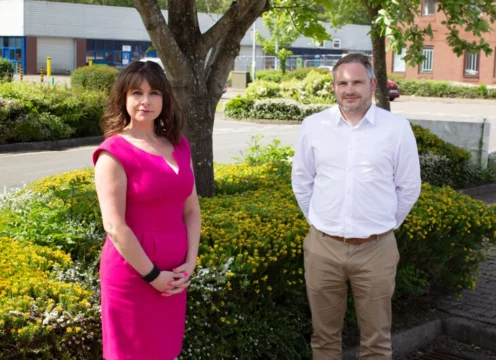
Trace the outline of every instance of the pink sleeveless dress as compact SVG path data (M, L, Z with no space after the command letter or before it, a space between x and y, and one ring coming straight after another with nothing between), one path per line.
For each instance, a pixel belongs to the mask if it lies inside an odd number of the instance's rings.
M190 164L190 147L186 139L182 136L180 143L175 145L174 156L179 169L177 174L161 156L149 153L137 147L118 135L114 135L103 142L93 154L93 161L95 165L101 151L106 151L113 155L123 167L127 177L126 206L125 220L138 239L146 254L159 269L169 271L185 262L187 251L187 230L182 218L184 202L192 192L194 179ZM180 355L183 340L186 310L186 291L169 297L164 297L149 284L142 280L140 276L124 259L117 251L108 236L102 250L100 266L102 331L103 337L103 355L106 360L171 360Z

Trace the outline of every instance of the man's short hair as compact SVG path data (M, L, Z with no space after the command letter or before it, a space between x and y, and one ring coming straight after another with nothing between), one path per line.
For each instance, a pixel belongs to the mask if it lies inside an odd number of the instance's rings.
M341 64L358 63L363 65L366 68L368 76L371 82L374 80L375 76L374 71L371 64L368 56L363 54L357 53L352 53L354 54L349 54L343 57L334 65L333 70L333 78L335 80L338 69Z

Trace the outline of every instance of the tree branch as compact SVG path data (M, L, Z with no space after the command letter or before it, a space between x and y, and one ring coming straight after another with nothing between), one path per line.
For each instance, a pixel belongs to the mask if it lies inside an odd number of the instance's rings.
M318 1L314 0L308 3L300 5L286 6L272 6L271 8L272 10L277 9L288 9L286 10L295 9L309 7L317 4L317 2Z
M207 52L223 37L229 32L230 32L233 25L238 25L237 22L249 16L248 14L254 11L255 19L245 19L252 22L248 27L269 7L269 0L237 0L239 1L234 1L230 7L222 17L202 36L202 40L199 45L206 57Z
M241 20L236 23L236 26L232 27L228 33L224 35L222 40L215 46L209 59L205 72L207 87L210 94L215 97L221 95L223 85L227 80L228 73L232 68L235 58L239 55L240 47L240 42L248 30L260 15L269 9L269 1L263 1L265 6L255 6L251 7Z
M169 18L168 20L170 29L179 45L183 51L189 48L194 48L196 43L201 35L198 20L196 4L196 0L168 0L168 8Z
M144 25L151 40L159 55L167 53L167 57L160 56L161 59L167 72L167 77L177 85L187 82L188 74L190 74L187 58L185 57L168 26L163 16L156 0L133 0L135 6L140 15Z

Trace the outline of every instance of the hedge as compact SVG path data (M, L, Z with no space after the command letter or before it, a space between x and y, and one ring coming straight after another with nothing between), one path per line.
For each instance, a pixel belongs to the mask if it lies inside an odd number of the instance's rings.
M256 76L257 80L261 80L274 82L278 83L283 82L294 80L303 80L311 71L317 72L321 74L326 75L331 74L327 68L317 68L309 67L307 68L301 68L296 70L288 71L283 75L281 70L267 70L257 71Z
M71 85L74 89L83 90L103 91L108 94L116 79L120 71L112 67L104 66L85 66L79 68L72 72L71 77Z
M388 77L398 83L402 95L406 95L426 97L459 98L486 99L496 99L496 89L492 88L488 88L484 83L477 86L465 85L459 85L451 83L447 81L419 80L414 80L406 79L396 74L388 74Z
M56 140L89 136L101 135L99 122L104 110L106 96L103 92L89 91L75 92L69 88L20 82L0 83L0 143L11 143L33 141Z

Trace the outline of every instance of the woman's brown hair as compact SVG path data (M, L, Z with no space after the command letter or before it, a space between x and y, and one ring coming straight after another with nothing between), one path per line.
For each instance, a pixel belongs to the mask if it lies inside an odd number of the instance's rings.
M156 135L165 137L175 144L179 143L182 130L184 123L184 116L178 103L172 92L171 86L161 66L154 62L150 61L145 62L137 61L129 64L120 74L113 86L108 99L105 113L101 119L101 125L106 138L121 132L129 125L131 119L126 109L126 97L128 92L139 87L145 79L152 89L160 91L163 97L162 113L154 120L154 128Z

